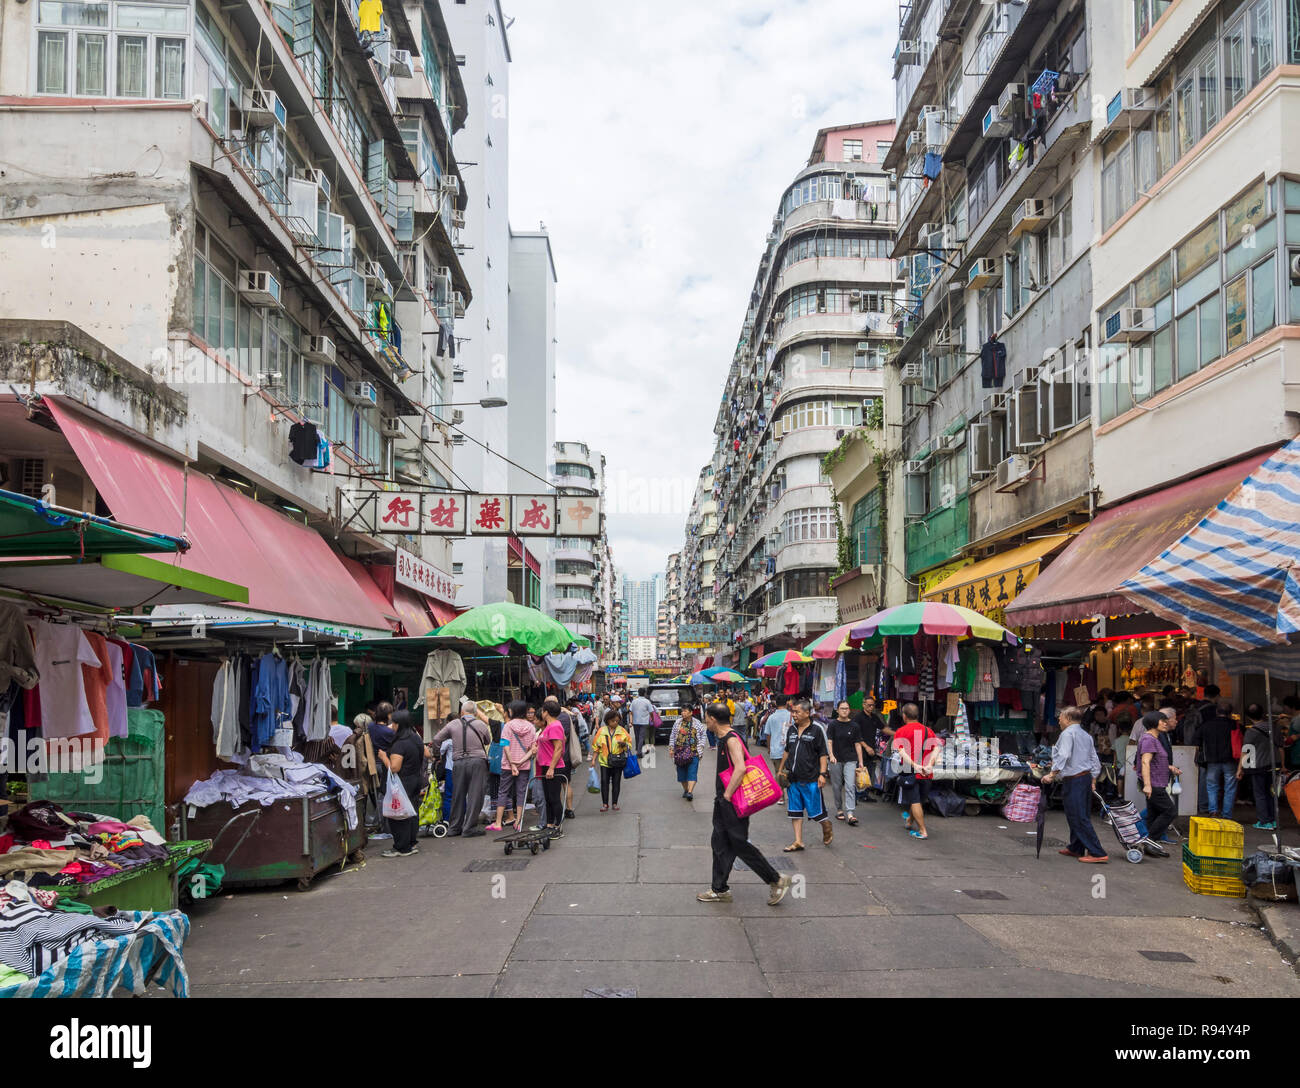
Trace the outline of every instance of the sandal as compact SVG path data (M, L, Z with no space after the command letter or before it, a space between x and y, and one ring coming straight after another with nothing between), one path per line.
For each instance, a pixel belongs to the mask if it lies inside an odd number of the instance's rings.
M849 816L846 821L849 826L858 826L859 822L855 816Z
M609 805L602 805L599 810L599 811L603 813L609 810Z
M928 839L928 835L924 834L917 830L909 830L908 834L914 838L923 840Z
M835 818L841 821L845 820L845 814L842 812L838 812Z
M803 844L793 844L784 848L784 852L792 852L803 851L805 848Z

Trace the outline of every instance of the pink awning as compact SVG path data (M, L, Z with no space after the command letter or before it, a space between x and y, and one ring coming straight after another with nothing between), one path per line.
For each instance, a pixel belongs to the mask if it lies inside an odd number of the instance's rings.
M408 637L420 637L428 634L435 625L426 607L427 600L423 595L404 585L399 584L394 586L394 597L393 606L398 615Z
M385 631L392 626L368 594L361 588L323 538L308 527L178 461L172 460L70 408L66 403L47 397L45 403L115 519L188 539L191 549L175 558L175 565L248 587L250 610L322 620Z
M393 604L389 602L382 587L372 575L372 569L352 558L340 555L340 560L361 589L376 608L389 622L389 626L396 631L399 625L399 615Z

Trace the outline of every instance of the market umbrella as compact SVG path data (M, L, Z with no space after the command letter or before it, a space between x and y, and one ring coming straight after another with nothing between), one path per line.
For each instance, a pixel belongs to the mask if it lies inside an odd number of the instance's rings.
M876 635L913 635L920 632L932 635L968 636L1018 644L1018 638L1005 628L971 609L939 602L914 602L882 610L869 618L851 625L849 637L856 639Z
M714 682L712 678L707 672L702 670L691 674L689 682L693 685L700 685Z
M494 648L513 641L535 657L554 652L564 652L577 640L567 627L538 610L511 603L495 603L472 608L445 625L432 631L432 635L465 639L480 646Z
M803 653L815 659L829 659L852 648L850 642L859 640L850 636L850 631L855 623L847 623L834 628L810 642L804 649ZM862 649L878 649L882 641L878 635L864 641Z
M740 673L725 668L719 669L706 670L711 674L709 678L713 683L739 683L744 682L748 679Z
M812 663L813 657L795 650L783 650L770 653L753 662L750 667L754 669L776 667L788 664L803 664Z

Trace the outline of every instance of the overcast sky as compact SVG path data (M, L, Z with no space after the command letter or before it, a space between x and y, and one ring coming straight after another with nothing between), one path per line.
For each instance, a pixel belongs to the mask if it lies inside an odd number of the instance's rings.
M897 35L897 5L891 0L787 0L779 4L724 0L515 0L505 5L512 51L510 217L516 229L534 229L543 221L551 235L558 276L558 439L585 441L607 456L610 540L619 576L643 578L663 569L668 555L679 548L698 472L713 453L712 427L766 234L785 186L806 163L818 128L893 116L892 55Z

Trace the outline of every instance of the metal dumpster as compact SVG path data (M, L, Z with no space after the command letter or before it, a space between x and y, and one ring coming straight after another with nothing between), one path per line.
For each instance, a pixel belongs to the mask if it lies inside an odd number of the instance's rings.
M362 860L361 851L366 841L364 795L357 797L358 827L349 831L343 806L336 795L324 791L302 798L285 798L265 807L255 800L235 808L224 802L198 809L192 816L190 806L181 806L181 836L185 839L210 839L214 841L206 860L226 866L223 887L268 886L296 879L299 890L307 890L315 876L337 864Z

